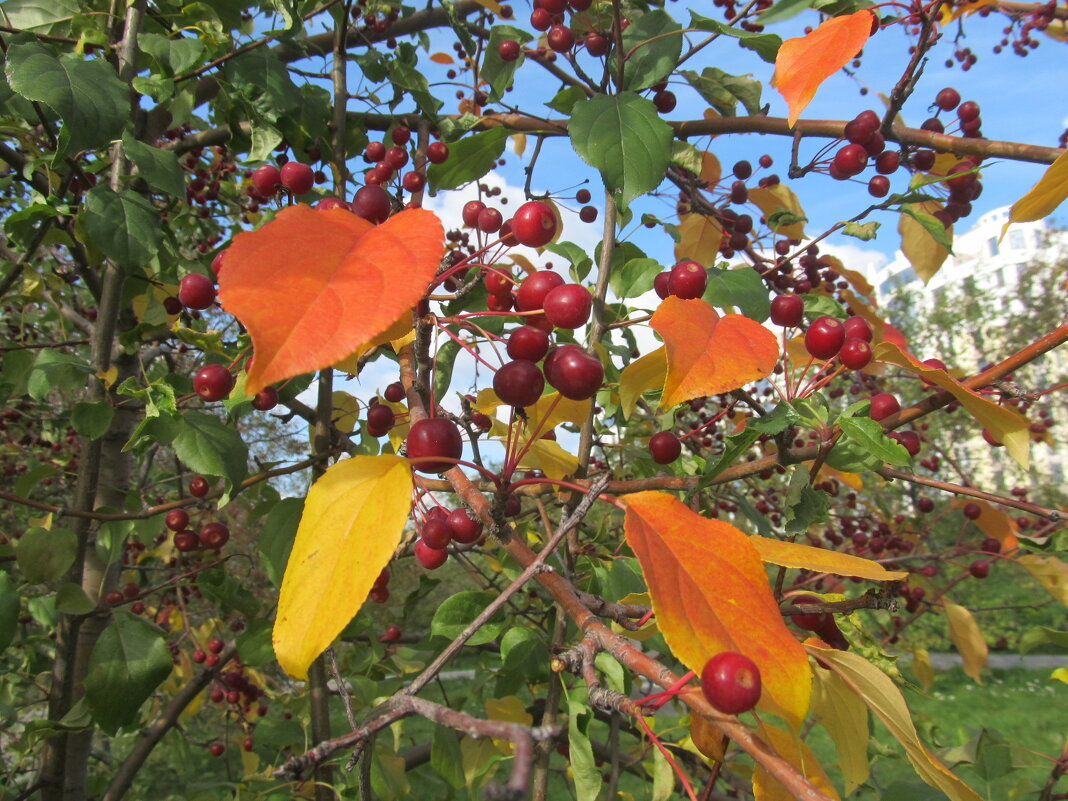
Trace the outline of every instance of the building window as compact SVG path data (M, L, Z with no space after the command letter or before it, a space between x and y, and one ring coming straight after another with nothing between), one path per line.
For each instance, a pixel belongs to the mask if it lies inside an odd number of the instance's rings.
M987 251L989 256L996 256L998 253L998 241L996 237L994 238L990 238L987 242Z
M1009 243L1011 248L1015 250L1021 250L1026 247L1025 242L1024 231L1017 229L1009 231Z

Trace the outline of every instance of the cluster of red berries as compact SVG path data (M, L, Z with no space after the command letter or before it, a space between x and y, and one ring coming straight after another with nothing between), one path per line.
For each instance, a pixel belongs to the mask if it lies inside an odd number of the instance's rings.
M481 538L483 527L481 522L476 519L472 519L466 509L458 508L450 511L440 506L433 506L425 513L419 528L419 538L414 545L413 552L416 559L425 569L434 570L444 564L448 556L447 549L450 543L473 544Z
M398 172L408 165L410 158L408 147L411 143L411 130L406 125L397 125L390 133L390 144L384 141L370 142L365 149L363 158L366 163L374 165L363 174L367 186L388 184ZM409 171L403 175L400 182L403 189L411 194L416 194L422 191L426 183L426 172L418 167ZM442 164L449 158L449 149L446 143L439 141L433 141L426 147L425 160L431 164Z

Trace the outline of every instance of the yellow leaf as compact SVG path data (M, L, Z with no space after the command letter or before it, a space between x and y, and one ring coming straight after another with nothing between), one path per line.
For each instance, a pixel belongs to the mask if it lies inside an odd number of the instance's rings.
M1050 556L1040 556L1036 554L1029 554L1018 558L1017 562L1030 572L1035 579L1055 598L1064 605L1068 605L1068 565L1056 557Z
M796 195L790 188L783 184L778 184L767 188L757 187L749 190L749 200L757 205L767 219L777 212L784 211L799 217L804 217L804 212ZM792 239L805 239L804 228L804 220L786 225L780 225L772 230L776 233Z
M677 261L691 259L706 267L711 267L718 261L720 244L722 239L722 227L713 216L695 213L683 214L678 226L681 239L675 244L674 254Z
M941 602L947 616L949 637L962 657L964 673L982 685L981 672L988 662L988 647L974 618L969 610L952 602L943 597Z
M53 513L50 512L38 517L32 517L28 518L28 522L29 526L47 530L51 530L53 523Z
M856 577L880 581L894 581L907 578L908 572L887 571L880 563L868 559L812 546L778 540L757 535L751 535L750 540L762 560L769 563L792 568L799 568L824 573Z
M475 784L486 774L487 766L499 759L499 755L492 741L480 738L476 739L466 735L460 741L461 762L467 788L470 792L475 788ZM492 776L495 766L490 768L489 776ZM471 797L476 797L473 791Z
M633 412L641 395L646 391L663 388L667 370L666 350L663 346L626 365L621 373L619 383L620 406L623 412L624 418L629 418Z
M491 11L495 14L499 16L501 15L501 4L495 0L475 0L478 4Z
M711 152L706 151L702 153L702 162L700 176L700 180L708 184L710 189L720 182L722 175L722 169L718 158Z
M926 284L938 271L949 254L948 250L936 241L927 229L918 221L908 214L902 213L899 217L898 231L901 236L901 250L917 274ZM908 204L908 208L929 215L943 206L936 201L928 201L918 204ZM946 229L947 238L952 242L952 227Z
M985 6L996 5L999 0L975 0L975 2L970 2L956 7L946 6L942 6L941 19L941 25L948 25L962 16L974 14Z
M396 455L356 456L331 466L310 488L282 583L273 637L278 663L294 678L305 679L309 665L335 639L361 607L382 569L388 564L399 542L410 511L413 482L409 463Z
M627 629L613 621L610 625L614 633L639 641L644 641L661 632L654 615L636 630ZM630 593L619 600L619 604L633 604L651 608L652 601L648 593Z
M560 480L575 473L578 467L578 459L561 446L557 441L539 439L529 444L529 448L521 461L521 467L541 470L549 478ZM525 447L527 438L520 436L520 447Z
M1059 156L1027 194L1014 203L1010 210L1009 219L1002 228L1002 236L1012 222L1023 222L1040 220L1051 214L1068 196L1068 150Z
M525 151L527 143L527 139L526 134L519 133L511 135L513 150L517 157L522 157Z
M1020 413L1008 407L1001 406L975 391L968 389L944 370L927 366L891 342L885 341L873 347L873 359L902 367L922 377L952 394L977 421L990 431L996 440L1004 444L1015 461L1024 469L1028 469L1030 441L1029 436L1029 421Z
M937 758L920 740L901 692L891 679L877 667L859 655L851 652L822 647L808 641L805 645L807 651L840 676L848 687L862 699L895 739L901 743L911 764L923 781L947 795L951 801L983 801L983 799L940 762Z
M1051 673L1050 678L1068 684L1068 668L1061 667L1056 669Z
M360 405L358 399L346 392L338 390L332 393L332 421L339 431L348 434L353 432L359 420Z
M803 740L793 732L762 722L759 728L761 738L773 747L775 751L811 782L819 790L829 798L839 801L839 796L816 757ZM757 764L753 776L753 790L756 801L793 801L796 797L761 765Z
M913 651L914 658L911 669L925 691L929 691L934 684L935 678L933 667L927 649L918 648Z
M845 794L850 795L860 785L868 780L870 771L867 748L870 737L867 706L849 688L838 675L828 670L817 668L814 672L815 679L812 706L813 715L828 733L835 745L845 786Z
M106 388L110 388L114 383L118 376L118 371L117 367L113 366L104 371L98 371L96 374L97 378L103 382Z
M529 726L533 724L533 717L525 708L525 704L516 696L508 696L501 698L492 698L485 701L486 716L490 720L509 722ZM498 739L491 740L496 748L503 754L514 754L514 745L511 741Z
M409 333L414 339L414 331L412 317L410 311L405 311L390 325L388 329L375 337L369 342L361 346L353 353L333 365L336 369L349 374L357 374L359 369L358 364L359 359L381 346L402 338ZM396 346L394 350L400 350Z

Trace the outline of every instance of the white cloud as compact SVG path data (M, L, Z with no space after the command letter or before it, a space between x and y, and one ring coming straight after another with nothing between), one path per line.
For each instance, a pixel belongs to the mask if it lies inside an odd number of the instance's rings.
M885 254L877 250L869 249L841 240L825 240L819 243L821 254L827 254L832 255L840 259L845 267L859 272L870 279L878 269L885 265L888 260Z

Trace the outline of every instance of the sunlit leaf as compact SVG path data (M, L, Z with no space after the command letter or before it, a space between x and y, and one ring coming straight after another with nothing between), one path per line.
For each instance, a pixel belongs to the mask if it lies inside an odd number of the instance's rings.
M690 737L695 747L706 757L720 761L724 758L727 741L726 735L704 717L695 713L691 715L690 728Z
M802 544L753 535L750 540L763 561L782 566L810 570L815 572L856 577L880 581L892 581L901 580L907 577L907 572L888 571L878 562L844 553Z
M279 664L294 678L304 679L311 662L328 647L361 607L374 583L396 550L410 511L413 482L409 463L399 456L356 456L332 465L309 490L281 588L273 640Z
M977 623L969 610L962 606L956 604L943 597L941 602L947 617L949 637L963 659L963 671L977 683L982 684L981 672L988 662L988 648Z
M839 795L814 754L797 733L793 732L762 722L759 728L760 737L774 748L777 753L782 757L827 797L839 801ZM755 767L753 778L753 790L756 801L793 801L797 797L768 772L759 762Z
M949 249L942 243L937 240L933 231L937 231L943 224L930 215L942 206L934 200L922 203L903 206L903 210L908 208L912 213L902 213L899 218L898 230L901 237L901 250L918 276L926 283L936 274L949 255ZM945 238L952 242L952 227L943 230Z
M779 49L775 62L776 68L771 84L779 90L789 106L788 125L793 126L822 83L853 59L864 46L871 34L874 15L871 11L863 10L854 13L828 19L809 34L784 41Z
M1035 579L1055 598L1062 604L1068 605L1068 565L1057 557L1029 554L1018 558L1017 562L1030 572Z
M906 703L899 689L885 673L860 655L847 651L821 647L810 640L804 645L808 652L836 673L865 703L893 736L904 747L907 758L923 781L944 793L952 801L983 801L981 797L942 764L937 758L921 741L913 723Z
M1060 667L1062 668L1057 668L1051 672L1050 679L1059 681L1068 685L1068 668Z
M661 302L649 323L665 341L668 368L661 407L667 408L694 398L726 392L770 374L778 358L778 343L774 334L752 319L736 314L721 316L707 303L699 299L682 299L670 296Z
M722 227L714 216L696 213L682 214L678 229L681 237L674 247L675 260L691 259L706 267L710 267L717 263L722 236Z
M1008 407L1001 406L982 395L967 388L944 370L927 366L895 344L885 341L873 347L873 359L902 367L951 393L970 414L986 428L996 440L1003 443L1016 462L1026 471L1029 461L1029 421L1020 413Z
M1018 541L1016 536L1017 526L1015 520L1008 512L980 499L972 498L958 498L954 505L961 508L972 503L980 509L980 516L971 522L979 527L985 536L999 540L1001 553L1009 553L1018 549Z
M437 64L450 65L455 63L451 55L443 52L436 52L429 56L429 60Z
M925 691L929 691L933 685L935 680L933 668L929 653L926 649L918 648L913 651L913 657L912 670L918 681Z
M828 733L835 745L844 782L846 795L850 795L859 786L867 781L870 773L867 748L870 737L868 711L863 701L849 689L838 675L828 670L816 669L812 705L812 714Z
M444 229L435 214L421 209L403 210L378 227L342 209L315 210L302 204L283 209L274 219L256 231L239 234L227 252L226 268L220 277L220 301L250 332L254 347L254 359L248 375L246 391L251 395L271 383L330 365L346 357L389 328L420 299L434 275L444 251Z
M746 535L726 522L700 517L675 497L661 492L643 492L626 496L625 532L627 541L637 557L646 580L659 627L674 655L690 669L700 672L709 658L723 650L744 653L760 667L764 691L758 707L778 714L792 726L799 726L808 708L812 680L802 647L782 620L761 560Z
M783 184L777 184L770 187L756 187L749 190L749 200L757 205L771 225L775 214L785 212L789 215L785 224L778 224L773 227L773 231L782 236L792 239L805 239L804 226L805 216L798 197L790 188ZM788 222L793 218L798 218L797 222Z
M1050 215L1068 196L1068 151L1060 155L1046 171L1038 182L1021 198L1014 203L1010 210L1009 219L1002 228L1002 235L1013 222L1023 222L1040 220Z
M632 362L621 371L619 383L620 407L625 418L629 418L633 412L641 395L647 391L662 388L667 374L666 349L661 347Z

